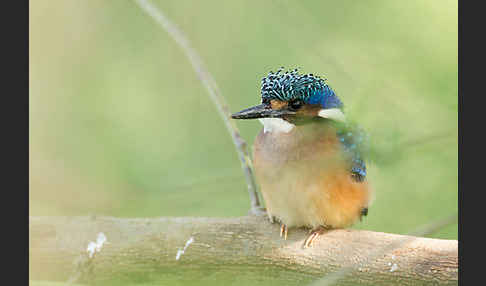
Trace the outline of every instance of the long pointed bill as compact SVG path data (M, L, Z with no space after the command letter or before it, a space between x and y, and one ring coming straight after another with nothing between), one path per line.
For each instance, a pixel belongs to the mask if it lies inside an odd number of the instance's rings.
M246 119L269 118L280 118L284 116L291 115L295 115L296 113L287 109L273 110L269 105L265 104L261 104L256 106L248 108L236 113L235 113L230 116L234 119Z

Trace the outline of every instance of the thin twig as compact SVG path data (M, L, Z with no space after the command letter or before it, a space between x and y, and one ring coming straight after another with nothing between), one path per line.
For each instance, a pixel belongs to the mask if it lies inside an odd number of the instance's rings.
M419 145L420 146L427 143L436 142L436 140L449 139L454 137L452 136L457 136L457 129L450 129L439 133L423 136L419 138L415 139L404 140L404 141L399 143L399 147L403 149Z
M256 186L251 159L247 150L247 144L242 138L235 124L231 119L231 114L227 105L214 79L206 68L195 50L190 46L190 42L180 29L179 29L163 14L161 10L156 7L146 0L135 0L139 7L155 20L172 37L185 53L198 77L206 88L209 94L211 99L216 106L220 115L224 122L231 136L240 159L242 168L247 182L251 205L251 211L254 213L259 213L261 208L259 198L256 190Z
M437 232L447 226L448 226L457 221L458 217L458 213L454 214L436 221L420 227L413 231L409 233L408 234L408 235L415 236L424 236L432 234Z
M373 253L366 258L364 262L360 263L353 263L347 266L342 267L337 271L325 276L311 284L311 286L318 286L333 285L346 276L352 273L360 267L364 266L377 258L382 255L390 252L395 249L420 237L434 233L443 228L457 221L457 214L454 214L421 227L411 232L405 237L399 240L393 241L381 248L376 249Z

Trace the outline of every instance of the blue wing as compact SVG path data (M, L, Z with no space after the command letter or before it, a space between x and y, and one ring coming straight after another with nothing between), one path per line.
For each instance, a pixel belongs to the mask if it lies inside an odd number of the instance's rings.
M343 147L345 153L349 159L351 164L350 173L351 171L352 178L359 182L361 182L365 180L367 172L363 154L365 153L367 148L368 136L360 127L347 124L341 128L337 131L337 135Z

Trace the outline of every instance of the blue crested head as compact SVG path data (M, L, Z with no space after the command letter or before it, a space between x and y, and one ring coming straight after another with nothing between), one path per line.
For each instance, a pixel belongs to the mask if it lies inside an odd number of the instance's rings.
M312 74L300 74L297 69L296 69L283 73L283 67L275 73L271 72L261 80L261 90L262 102L273 100L277 100L289 102L299 100L306 104L320 104L323 109L342 108L343 104L328 84L326 84L324 79Z
M232 115L232 118L237 119L278 118L297 124L305 124L322 118L343 122L345 118L342 110L343 104L329 85L324 82L326 80L312 74L300 74L297 69L285 72L285 74L282 67L276 73L271 72L261 80L261 104L256 106L250 107Z

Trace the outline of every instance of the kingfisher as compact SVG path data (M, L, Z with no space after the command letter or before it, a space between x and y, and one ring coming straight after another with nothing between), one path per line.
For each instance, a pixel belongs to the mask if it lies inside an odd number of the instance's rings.
M311 229L303 244L304 248L310 247L315 239L329 229L347 228L368 214L368 209L372 196L372 191L366 179L367 173L365 159L368 136L358 125L348 121L343 112L343 103L327 83L325 79L313 74L302 74L296 69L285 72L281 68L275 72L270 72L261 80L261 104L243 110L230 116L234 119L259 119L263 126L253 143L253 162L255 174L266 206L266 211L270 221L280 223L280 237L287 239L288 228L301 227Z

